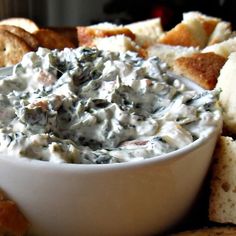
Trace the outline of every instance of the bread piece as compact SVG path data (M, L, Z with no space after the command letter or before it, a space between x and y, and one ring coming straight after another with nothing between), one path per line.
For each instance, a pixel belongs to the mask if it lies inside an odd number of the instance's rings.
M220 73L220 71L224 64L226 60L225 58L214 53L196 53L191 56L178 58L174 63L174 71L179 74L183 75L188 78L192 80L198 84L205 89L213 89L217 83L217 79Z
M216 87L222 90L219 97L220 103L223 109L223 113L224 127L231 133L236 134L236 98L235 94L236 82L236 52L232 53L231 53L227 61L223 67L220 73Z
M236 224L236 142L230 137L226 137L222 136L219 140L215 152L214 157L213 170L213 174L211 182L211 191L209 205L209 219L216 222L223 223L232 223Z
M4 30L0 30L0 67L2 67L14 65L16 64L22 59L23 55L30 51L31 51L31 49L25 41L17 36L9 32Z
M220 227L214 227L199 229L186 231L173 234L170 235L172 236L235 236L236 234L236 227L232 227L222 226Z
M213 52L219 55L223 56L227 58L232 52L236 52L236 37L234 37L220 43L215 44L210 46L208 46L201 51L204 53L209 52Z
M31 48L33 50L37 50L37 49L39 45L38 41L32 34L27 31L26 31L22 28L16 26L8 25L0 25L0 29L2 29L8 31L13 34L19 37L25 41Z
M31 19L19 17L15 17L6 19L0 21L0 25L10 25L17 26L24 29L25 30L31 33L32 33L39 29L38 25L33 21Z
M123 27L112 27L112 25L110 24L98 24L100 25L89 26L91 27L78 26L77 29L77 35L80 47L81 46L87 46L91 47L93 44L93 40L97 38L101 38L113 36L118 35L124 35L132 39L133 40L135 39L135 35L127 28ZM106 28L104 27L109 26Z
M97 47L100 50L104 50L116 52L121 52L132 51L136 52L142 57L146 57L146 51L141 48L133 41L128 37L123 35L118 35L114 36L101 38L96 38L93 40L93 44L91 46Z
M74 48L75 46L69 39L58 33L52 30L46 29L40 29L36 31L32 34L35 36L39 43L39 46L44 47L50 49L57 49L61 50L65 48Z
M29 223L22 213L19 210L17 206L14 202L7 199L6 198L2 190L0 190L0 235L17 236L21 236L26 235L27 232L29 228Z
M200 51L198 48L192 47L174 46L162 44L155 44L155 45L148 47L147 50L148 57L156 56L160 58L161 60L165 62L172 68L176 59L183 56L189 56Z
M222 42L230 38L231 34L232 34L231 25L229 22L222 21L217 24L214 30L210 36L208 41L208 45L211 45Z
M207 44L208 38L208 37L204 29L202 24L196 19L192 19L185 22L182 22L178 24L172 29L164 34L164 35L160 37L159 42L160 43L172 45L176 45L189 47L193 46L194 47L198 47L203 48Z
M199 21L202 25L208 37L211 35L214 30L216 26L221 20L222 19L206 15L200 12L196 11L189 11L191 12L183 13L183 22L187 22L193 20L193 19Z
M142 47L146 48L156 43L157 43L158 38L164 33L163 30L161 23L161 19L159 18L153 18L155 19L151 19L133 23L124 26L127 28L132 31L135 35L136 37L135 39L136 43Z
M64 37L68 38L77 48L78 44L77 33L76 27L50 27L47 29L52 30L56 32Z

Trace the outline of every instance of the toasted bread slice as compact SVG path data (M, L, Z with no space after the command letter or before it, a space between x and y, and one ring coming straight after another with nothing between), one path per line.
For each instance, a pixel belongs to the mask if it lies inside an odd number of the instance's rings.
M196 53L191 56L178 58L174 63L174 71L179 74L183 75L188 78L192 80L198 84L205 89L209 89L209 90L214 88L217 82L217 79L220 73L220 71L226 61L227 60L223 57L213 53Z
M24 40L32 49L33 50L37 50L37 49L39 45L38 41L32 34L27 31L26 31L22 28L16 26L8 25L0 25L0 29L2 29L8 31Z
M93 40L97 38L101 38L113 36L118 35L124 35L132 39L133 40L135 39L135 35L127 28L123 27L111 27L105 28L105 26L103 25L98 25L96 26L92 26L88 27L80 26L77 27L77 34L80 46L89 46L93 45Z
M173 234L170 235L172 236L232 236L236 235L236 227L231 226L231 227L224 226L214 227L199 229L186 231Z
M208 46L201 51L204 53L209 52L213 52L219 55L223 56L227 58L232 52L236 52L236 37L234 37L222 42L212 45Z
M68 38L77 48L78 44L77 33L76 27L50 27L47 29L52 30L56 32L64 37Z
M209 219L216 222L223 223L232 223L236 224L236 142L230 137L226 137L222 136L219 140L215 151L211 184L211 192L209 202Z
M31 49L27 43L22 39L15 35L9 32L4 30L0 30L0 65L1 67L14 65L20 61L25 53L26 53L32 50Z
M156 56L160 58L161 60L165 62L172 68L174 64L174 62L177 58L185 56L189 56L195 53L200 52L198 48L192 47L175 46L162 44L155 44L155 45L148 47L147 50L148 57Z
M5 195L1 189L0 192L0 235L5 236L3 235L16 236L22 236L26 235L30 225L28 221L25 217L20 211L15 202L6 199Z
M210 36L208 41L208 45L211 45L222 42L228 39L229 39L232 34L231 25L229 22L222 21L217 24L214 30Z
M0 21L0 25L10 25L17 26L24 29L25 30L31 33L35 32L36 31L39 29L38 25L33 21L31 19L19 17L15 17L17 18L8 18Z
M227 61L223 67L220 73L216 87L222 90L219 97L220 103L223 109L223 113L224 125L227 130L231 133L236 134L236 98L235 94L236 80L236 52L232 53L231 53Z
M135 42L128 37L123 35L117 35L115 36L108 37L102 38L95 38L93 41L93 42L92 46L96 47L100 50L104 50L116 52L121 52L132 51L136 52L142 57L146 57L146 51L138 46Z
M132 31L135 35L136 37L135 39L136 43L142 47L146 48L156 43L157 43L159 37L164 33L162 27L160 18L153 18L155 19L151 19L133 23L124 26L127 28Z
M213 17L209 16L197 11L189 11L191 12L183 13L183 22L188 22L190 19L190 21L194 19L199 21L202 25L208 37L211 35L214 30L216 26L221 20L220 18Z
M65 48L74 48L75 46L69 39L58 33L52 30L46 29L41 28L33 33L34 37L35 36L39 43L39 46L44 47L50 49L57 49L61 50Z
M208 37L204 29L202 24L197 20L195 19L191 19L186 22L182 22L178 24L172 29L164 34L164 35L160 37L159 42L160 43L172 45L178 46L177 45L181 46L192 47L190 46L204 48L207 43Z

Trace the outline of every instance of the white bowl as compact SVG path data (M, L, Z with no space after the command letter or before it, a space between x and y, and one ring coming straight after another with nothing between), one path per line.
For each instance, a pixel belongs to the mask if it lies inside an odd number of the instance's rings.
M0 186L8 195L11 199L15 201L32 225L31 230L32 235L46 236L111 235L150 235L162 233L180 222L191 208L196 196L200 190L210 164L212 155L218 135L221 129L221 119L219 125L208 137L202 138L181 149L165 155L140 161L115 164L87 165L71 164L57 164L14 157L0 156Z

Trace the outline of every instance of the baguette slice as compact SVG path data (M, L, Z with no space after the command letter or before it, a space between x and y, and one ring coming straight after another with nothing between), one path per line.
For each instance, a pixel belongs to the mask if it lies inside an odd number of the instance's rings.
M132 31L135 35L136 37L135 39L136 43L142 47L146 48L156 43L157 43L159 37L164 33L163 30L161 23L161 19L159 18L153 18L155 19L151 19L133 23L124 26L127 28Z
M0 25L0 29L5 30L19 37L25 41L32 49L33 50L37 50L37 49L39 45L38 40L30 33L22 28L16 26L10 25Z
M11 18L8 18L0 21L0 25L11 25L16 26L22 28L27 31L31 33L32 33L38 30L39 28L37 24L33 21L31 19L19 17L15 17Z
M214 88L217 82L217 79L220 73L220 71L227 59L214 53L196 53L191 56L183 57L178 58L174 63L174 71L179 74L183 75L188 78L192 80L198 84L205 89L206 89L210 90Z
M16 64L22 59L23 55L30 51L31 51L31 49L29 45L22 39L15 35L7 31L3 30L0 29L0 67L11 66Z
M230 54L229 58L223 67L220 73L216 87L222 90L220 94L219 100L221 105L223 109L224 128L233 134L236 134L236 98L235 94L236 82L236 52Z
M213 169L213 174L211 182L211 191L209 205L209 219L216 222L223 223L232 223L236 224L236 142L230 137L226 137L222 136L220 138L215 151Z

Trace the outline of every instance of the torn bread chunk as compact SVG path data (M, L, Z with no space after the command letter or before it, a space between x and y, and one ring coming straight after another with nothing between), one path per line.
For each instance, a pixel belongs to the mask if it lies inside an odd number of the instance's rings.
M221 20L222 19L206 15L200 12L196 11L191 11L189 12L183 13L183 22L187 22L192 20L196 20L200 22L202 24L203 28L209 38L210 34L211 35L214 30L216 26Z
M160 59L168 64L170 68L172 68L174 64L174 62L177 58L185 56L189 56L200 51L198 48L194 47L175 46L163 44L156 44L147 48L147 51L148 57L156 56L160 58Z
M209 52L213 52L226 58L233 52L236 52L236 37L234 37L222 42L212 45L208 46L201 51L204 53Z
M80 47L81 46L86 46L91 47L93 44L94 39L101 38L103 38L118 35L124 35L132 39L133 40L135 40L135 34L131 32L128 28L122 27L114 27L116 26L108 23L104 24L100 24L86 27L87 26L78 26L77 29L77 35Z
M203 48L207 44L208 38L208 37L204 29L202 24L199 20L195 19L190 19L176 25L174 28L167 32L162 36L160 37L159 42L160 43L172 45L178 46L177 45L181 46L192 47L190 46Z
M236 224L236 142L230 137L226 137L222 136L219 140L215 151L214 158L212 177L211 184L211 192L209 202L209 219L216 222L223 223L232 223Z
M164 33L163 30L161 23L161 19L159 18L153 18L155 19L150 19L125 25L125 28L127 28L132 31L135 35L136 37L135 39L136 43L142 47L146 48L156 43L157 43L158 38Z
M22 213L20 211L15 202L12 201L7 199L6 198L2 190L0 190L0 235L19 236L24 236L26 235L29 228L29 223Z
M229 39L232 34L231 25L229 22L222 21L217 24L214 30L210 36L208 41L208 45L211 45L222 42L228 39Z
M121 52L132 51L136 52L142 57L146 57L146 51L138 46L135 42L128 37L123 35L118 35L114 36L101 38L95 38L91 46L93 46L99 49L100 50L110 51L117 52Z
M220 71L227 59L214 53L197 53L190 56L177 58L174 64L174 71L178 74L184 75L186 77L190 79L201 86L202 87L209 90L214 89L215 86L217 82L217 79L220 73Z
M220 73L216 87L220 89L221 89L221 91L219 99L221 105L223 109L223 114L224 126L230 133L235 134L236 134L236 98L235 94L236 82L236 52L232 53L231 53L227 61L223 67Z

